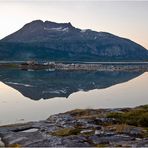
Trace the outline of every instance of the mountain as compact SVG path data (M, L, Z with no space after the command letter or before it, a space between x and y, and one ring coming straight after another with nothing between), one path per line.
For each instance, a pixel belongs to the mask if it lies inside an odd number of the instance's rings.
M29 23L24 26L19 30L12 34L6 37L0 41L0 60L30 60L34 59L39 61L42 60L58 60L58 61L62 60L71 61L75 60L94 61L114 61L119 60L117 61L142 60L148 60L148 50L136 43L128 39L122 38L109 33L103 32L99 32L93 31L89 29L83 30L76 28L70 23L58 23L47 21L44 22L40 20L36 20L30 23Z
M38 100L42 98L44 99L48 99L56 97L69 97L72 93L80 91L80 90L87 91L95 89L100 89L107 88L114 85L125 82L137 77L143 73L141 72L95 72L73 71L69 72L65 71L45 71L47 70L39 71L26 71L15 69L1 69L0 72L0 81L13 88L17 90L23 95L33 100Z

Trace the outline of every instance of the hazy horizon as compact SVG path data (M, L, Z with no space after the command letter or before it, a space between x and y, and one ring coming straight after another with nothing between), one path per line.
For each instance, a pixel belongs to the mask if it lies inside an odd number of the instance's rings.
M54 22L62 23L67 22L71 22L74 27L82 29L91 29L97 31L102 31L107 32L126 38L130 39L134 41L148 49L148 28L147 30L148 22L147 18L148 14L148 1L83 1L85 0L79 1L80 0L72 1L68 1L58 0L54 1L50 0L21 0L23 1L15 0L0 0L0 16L1 20L0 35L0 39L1 39L10 34L16 31L22 27L26 24L34 20L41 20L46 21L46 20Z

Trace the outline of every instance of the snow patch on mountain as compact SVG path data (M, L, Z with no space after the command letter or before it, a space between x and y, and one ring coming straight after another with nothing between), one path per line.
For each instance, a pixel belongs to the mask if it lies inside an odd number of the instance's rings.
M69 28L68 27L64 28L62 27L52 28L48 28L44 27L44 30L51 31L61 31L68 32L69 30Z

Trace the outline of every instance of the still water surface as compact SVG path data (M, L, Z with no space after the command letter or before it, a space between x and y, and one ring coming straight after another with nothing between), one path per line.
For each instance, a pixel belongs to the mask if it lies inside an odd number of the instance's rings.
M84 109L89 108L104 108L127 107L132 107L134 106L148 104L148 72L143 73L137 72L80 72L48 71L33 71L11 70L0 70L0 125L16 123L29 121L42 120L47 118L53 114L67 111L78 108Z

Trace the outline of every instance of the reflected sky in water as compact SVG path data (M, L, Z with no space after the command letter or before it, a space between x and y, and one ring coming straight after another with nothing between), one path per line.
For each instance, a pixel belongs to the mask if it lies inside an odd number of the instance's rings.
M32 121L37 120L41 120L45 119L49 117L49 115L74 109L79 108L83 109L88 108L105 108L126 107L130 107L139 105L148 104L148 90L147 92L148 84L148 72L146 72L136 77L134 77L124 82L115 84L112 86L104 88L96 89L89 90L85 92L83 91L79 91L71 93L68 98L62 97L56 97L53 99L45 99L47 100L41 99L37 101L36 101L24 96L17 90L7 85L0 81L0 123L1 125L5 124L21 122Z

